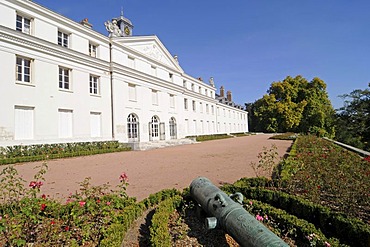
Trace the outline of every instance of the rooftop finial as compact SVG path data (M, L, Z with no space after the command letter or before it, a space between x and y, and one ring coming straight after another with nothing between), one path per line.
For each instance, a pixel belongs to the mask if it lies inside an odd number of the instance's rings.
M123 7L121 5L121 17L123 17Z

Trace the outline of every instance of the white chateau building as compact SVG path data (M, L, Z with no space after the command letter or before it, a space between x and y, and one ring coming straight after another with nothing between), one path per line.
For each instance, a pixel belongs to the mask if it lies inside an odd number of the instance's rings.
M248 132L247 112L240 106L233 103L230 91L225 94L222 86L218 95L212 78L207 82L187 75L178 63L176 56L172 56L156 36L132 36L133 24L122 15L105 23L109 36L94 31L86 18L80 24L29 0L1 0L0 8L0 146L89 141L117 140L124 143L147 143L162 140L179 140L188 136L212 134Z

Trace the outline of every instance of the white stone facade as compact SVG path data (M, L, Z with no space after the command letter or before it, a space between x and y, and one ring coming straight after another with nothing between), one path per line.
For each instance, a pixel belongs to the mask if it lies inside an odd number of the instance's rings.
M248 132L247 112L233 104L225 104L218 100L215 87L200 80L187 75L156 36L108 37L28 0L5 0L0 2L0 126L0 146L24 144L51 143L104 140L117 140L121 142L146 142L160 140L178 139L193 135L225 133Z

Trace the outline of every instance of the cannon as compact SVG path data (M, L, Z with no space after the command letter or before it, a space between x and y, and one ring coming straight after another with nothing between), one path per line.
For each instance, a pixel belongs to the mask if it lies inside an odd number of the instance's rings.
M190 187L190 193L192 197L199 205L209 217L205 218L205 224L208 229L219 227L223 229L227 233L241 246L260 246L267 247L290 246L277 236L257 220L248 212L242 207L241 202L243 201L243 197L241 193L237 193L230 196L230 197L213 184L210 180L204 177L198 177L191 182ZM236 198L239 203L235 202L232 198Z

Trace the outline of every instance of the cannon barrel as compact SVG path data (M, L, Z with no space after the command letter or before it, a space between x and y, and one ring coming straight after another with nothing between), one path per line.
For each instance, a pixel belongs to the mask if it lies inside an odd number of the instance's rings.
M242 246L261 246L265 247L290 246L277 236L262 224L255 219L255 217L248 213L240 204L236 202L217 187L208 179L204 177L195 178L190 185L190 193L193 198L209 216L214 216L206 219L206 224L208 228L213 228L216 224L231 236ZM240 197L241 194L236 196Z

